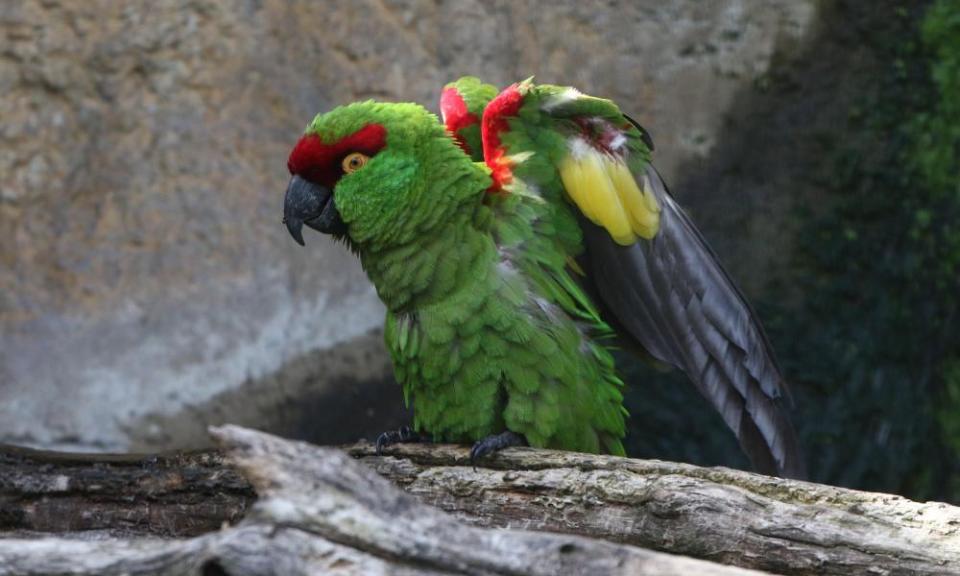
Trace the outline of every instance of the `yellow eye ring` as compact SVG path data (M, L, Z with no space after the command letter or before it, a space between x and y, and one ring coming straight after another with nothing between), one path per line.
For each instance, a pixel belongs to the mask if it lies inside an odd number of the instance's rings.
M363 167L370 158L363 153L355 152L345 156L342 162L342 168L345 174L353 173Z

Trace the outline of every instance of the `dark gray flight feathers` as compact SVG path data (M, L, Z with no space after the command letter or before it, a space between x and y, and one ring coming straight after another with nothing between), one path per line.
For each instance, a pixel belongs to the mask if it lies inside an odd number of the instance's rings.
M617 245L605 230L581 218L587 252L581 262L593 283L590 287L623 330L656 359L682 369L722 416L759 472L797 478L805 477L805 468L794 431L782 403L789 394L769 343L752 310L695 227L667 191L658 173L650 166L646 172L662 210L659 233L650 241L640 241L630 246Z

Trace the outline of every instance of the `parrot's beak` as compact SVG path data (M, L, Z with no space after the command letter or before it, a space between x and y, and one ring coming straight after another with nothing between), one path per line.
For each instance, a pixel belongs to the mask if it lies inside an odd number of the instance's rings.
M320 232L330 234L342 234L346 231L345 226L334 204L332 192L324 186L310 182L295 174L289 182L285 197L283 222L294 239L301 246L305 245L302 233L303 224Z

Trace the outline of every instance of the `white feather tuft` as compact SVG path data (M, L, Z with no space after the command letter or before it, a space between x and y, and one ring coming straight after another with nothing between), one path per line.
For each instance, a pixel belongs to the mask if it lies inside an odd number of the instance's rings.
M582 96L581 92L575 88L571 87L558 94L551 97L544 102L541 107L542 110L549 113L555 109L578 99Z
M624 147L627 141L626 137L622 133L618 133L611 141L609 146L612 151L617 151Z
M574 137L569 142L569 144L571 155L574 159L580 159L586 156L586 155L594 152L594 148L582 137Z
M505 159L509 161L513 166L523 163L531 157L535 155L535 152L531 151L524 151L526 152L521 152L506 157Z

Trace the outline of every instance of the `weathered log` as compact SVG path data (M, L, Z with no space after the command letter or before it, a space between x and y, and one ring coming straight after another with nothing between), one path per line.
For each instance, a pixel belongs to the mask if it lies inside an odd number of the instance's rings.
M462 521L486 527L511 527L582 535L785 574L960 574L960 509L937 503L919 504L900 497L784 480L725 469L527 449L514 449L498 454L475 469L468 464L466 448L441 445L412 445L392 447L380 458L369 445L361 444L349 448L350 453L425 502L456 514ZM94 498L106 498L102 483L73 480L90 477L79 456L49 463L35 454L11 469L32 480L15 483L21 499L11 498L6 458L0 457L0 522L10 530L57 530L50 513L38 514L36 510L53 510L72 520L64 529L110 529L119 517L128 533L191 534L191 526L211 526L237 518L252 497L241 476L224 466L215 454L189 455L195 464L184 480L171 480L177 456L156 458L136 463L95 463L99 474L109 469L137 480L111 483L118 490L111 501L92 510L97 514L82 514L87 489ZM191 506L204 506L196 499L181 507L169 505L190 494L190 481L206 494L217 494L220 481L234 504L195 509L203 523L190 519ZM151 516L151 499L166 502L163 515ZM155 518L163 518L167 528L158 531L150 527ZM117 505L117 511L96 521L96 515ZM72 498L70 505L50 503L61 497ZM165 481L151 481L150 475L159 470Z
M692 465L520 448L500 452L476 468L470 467L466 448L442 445L410 445L390 447L387 456L377 457L372 447L361 443L348 451L425 502L455 514L462 519L481 526L502 526L580 534L718 562L786 574L846 575L850 574L921 575L960 574L960 508L941 503L919 503L897 496L781 479L724 468L703 468Z
M216 530L225 522L233 523L241 519L256 496L252 488L238 472L225 464L222 455L214 450L160 455L69 454L3 446L0 450L0 534L15 532L78 532L103 531L118 536L152 536L174 537L193 536Z
M357 574L386 573L411 574L652 574L746 575L759 573L578 536L471 526L446 513L426 505L339 450L315 447L228 425L213 432L228 457L255 488L259 497L239 526L185 540L134 539L78 540L55 538L0 540L0 575L95 574L99 575L146 574L197 576L222 575L278 575L330 573Z

